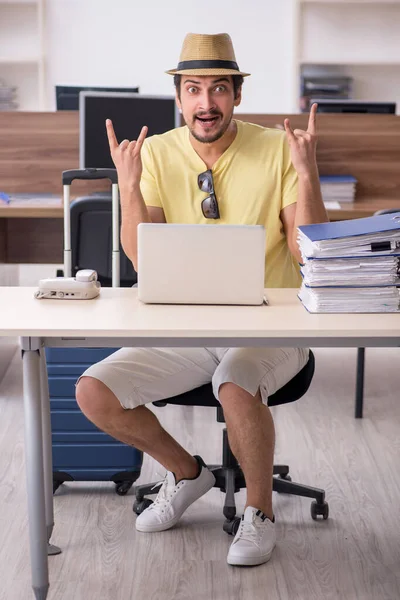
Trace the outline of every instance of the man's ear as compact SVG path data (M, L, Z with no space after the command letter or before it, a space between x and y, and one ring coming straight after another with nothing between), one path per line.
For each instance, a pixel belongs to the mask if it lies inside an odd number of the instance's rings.
M179 98L177 93L176 91L175 100L179 111L182 115L182 106Z
M234 101L234 106L237 107L240 105L242 97L242 87L239 87L237 91L237 95Z

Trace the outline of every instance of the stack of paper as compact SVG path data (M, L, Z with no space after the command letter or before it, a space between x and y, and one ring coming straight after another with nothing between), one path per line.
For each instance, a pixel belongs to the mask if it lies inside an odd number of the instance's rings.
M301 269L304 284L311 287L328 286L369 286L372 280L375 285L400 285L399 271L400 263L400 257L392 255L390 256L380 256L364 258L347 258L325 259L306 258L304 264Z
M399 290L395 287L382 287L346 288L309 288L303 285L299 292L299 297L308 311L312 313L374 313L399 312Z
M356 191L357 180L352 175L332 175L330 176L320 176L320 180L322 196L324 202L334 202L345 203L354 202Z
M17 88L13 87L7 86L4 81L0 80L0 111L9 111L18 109L18 104L16 101L17 92Z
M400 310L400 212L361 219L304 226L298 227L298 240L304 264L301 269L303 281L299 297L309 312L395 312Z

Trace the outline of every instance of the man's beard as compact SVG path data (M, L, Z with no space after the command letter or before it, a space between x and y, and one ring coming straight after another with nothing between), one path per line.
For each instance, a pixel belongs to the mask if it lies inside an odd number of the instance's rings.
M212 143L216 141L222 137L226 131L229 125L227 122L226 126L222 126L221 129L214 134L206 136L202 136L197 134L194 129L189 127L190 132L192 135L198 142L203 143Z
M230 124L233 113L233 109L230 118L224 124L222 121L220 129L216 132L211 134L200 135L196 133L194 124L198 115L197 114L193 119L191 127L186 123L192 136L200 143L212 143L220 139L224 135L228 128ZM211 110L208 114L222 117L221 113L215 113Z

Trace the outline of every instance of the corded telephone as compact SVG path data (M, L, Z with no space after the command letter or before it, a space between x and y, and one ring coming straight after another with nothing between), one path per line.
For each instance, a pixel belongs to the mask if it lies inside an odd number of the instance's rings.
M75 277L59 277L39 280L39 289L34 293L36 299L69 299L73 300L82 299L92 299L96 297L100 294L100 284L97 280L97 275L96 271L89 269L84 269L77 272Z

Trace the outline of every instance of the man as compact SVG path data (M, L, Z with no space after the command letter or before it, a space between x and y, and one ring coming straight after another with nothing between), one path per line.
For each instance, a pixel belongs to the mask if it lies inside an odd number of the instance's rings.
M301 259L296 240L296 226L303 224L326 221L327 217L321 197L316 159L316 104L312 107L307 131L292 130L287 118L284 123L286 132L235 121L232 117L234 108L240 105L244 73L238 69L230 37L226 34L210 35L188 34L184 42L178 68L167 72L174 75L177 103L187 126L145 140L147 130L144 126L137 141L117 141L110 120L106 124L112 157L118 173L122 218L121 240L125 252L135 267L137 263L137 224L144 222L263 224L267 231L265 282L267 287L297 287L300 281L298 263ZM77 385L77 400L84 413L100 428L121 441L134 446L149 454L166 468L167 474L155 502L136 518L136 529L143 532L163 531L174 526L187 507L211 488L216 479L199 456L192 457L162 427L154 414L144 404L179 394L212 381L215 395L223 407L230 445L243 470L247 486L246 508L228 555L228 563L234 565L258 565L269 560L276 542L272 497L272 478L274 443L274 425L268 406L268 397L294 377L308 361L308 351L304 349L240 348L146 349L124 348L87 370Z

